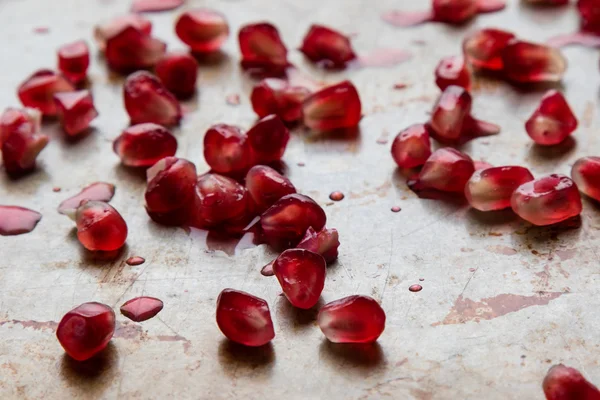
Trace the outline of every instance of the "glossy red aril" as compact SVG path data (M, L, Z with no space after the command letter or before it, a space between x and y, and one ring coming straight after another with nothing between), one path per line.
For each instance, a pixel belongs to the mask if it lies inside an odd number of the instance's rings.
M259 212L263 212L284 196L289 194L296 193L296 189L290 180L280 174L272 168L264 165L258 165L251 168L246 175L245 184L247 189Z
M411 168L422 165L427 161L431 154L431 146L429 134L425 126L421 124L415 124L401 132L396 136L392 144L391 151L392 156L397 165L401 168Z
M275 337L275 334L269 308L267 302L259 298L242 291L231 289L224 289L220 294L217 300L216 320L219 328L226 337L230 340L237 343L253 347L265 345Z
M529 43L517 40L513 40L502 51L503 74L506 79L520 84L543 82L557 82L561 80L567 68L567 62L559 50L545 45Z
M470 74L466 66L463 58L458 56L450 56L442 59L435 70L436 84L443 92L448 86L453 85L459 86L465 88L466 90L470 90L471 81Z
M268 23L258 23L244 26L240 30L238 35L239 45L242 57L241 64L242 68L249 71L251 74L271 76L280 76L284 74L286 69L289 65L287 58L287 50L280 37L278 30L272 25Z
M408 181L409 187L418 194L422 191L435 190L445 192L463 193L467 182L475 170L472 159L467 155L453 148L443 148L434 152L426 162L416 179L412 179Z
M598 4L597 0L578 0L577 6L581 17L581 29L584 31L593 33L600 34L600 8Z
M477 0L433 0L432 4L433 12L433 20L456 24L460 24L470 19L478 13L478 4Z
M577 370L561 364L551 367L543 381L543 389L547 400L600 400L600 390L591 383L587 381L583 375Z
M173 94L167 90L157 77L150 73L145 71L138 71L128 76L124 84L124 99L125 107L130 117L132 124L136 124L150 122L166 126L170 126L178 124L182 116L181 106Z
M28 128L37 133L41 128L41 121L42 115L39 110L32 108L26 108L20 109L8 107L0 117L0 147L4 139L4 138L8 136L21 125L25 123L29 124Z
M90 124L98 115L98 113L94 105L94 101L91 93L87 90L57 93L53 96L56 103L59 117L63 130L69 136L75 136L87 130Z
M175 26L175 31L178 37L186 44L190 47L193 52L204 53L217 51L227 39L229 35L229 26L225 17L222 13L208 9L194 9L184 12L178 19Z
M152 297L143 296L134 298L124 303L120 308L122 314L134 322L142 322L151 319L163 309L163 302L159 299Z
M120 157L123 164L127 166L138 167L150 167L157 163L161 159L175 155L177 148L177 139L163 126L152 123L144 123L128 127L113 143L113 151Z
M325 68L331 68L333 69L344 68L348 62L357 58L354 52L349 38L341 33L332 29L321 25L312 25L303 40L303 43L299 50L311 61L317 63Z
M502 56L502 50L516 37L512 33L496 29L483 29L473 33L465 38L463 42L463 51L466 61L474 67L481 70L494 71L501 71L504 67Z
M361 102L357 90L351 82L344 81L340 83L326 88L313 94L305 100L302 107L304 122L305 125L314 130L321 131L328 131L345 128L352 128L357 126L361 118Z
M322 307L317 317L317 321L320 328L329 341L336 343L370 343L376 341L385 328L386 315L380 305L372 297L356 295L343 298L329 303Z
M39 133L39 113L35 111L9 109L2 115L2 127L0 139L2 157L5 170L10 175L17 176L30 171L35 168L36 159L40 152L45 148L49 141L49 136Z
M217 174L211 173L207 173L198 177L195 189L194 202L193 208L194 214L194 221L192 225L200 228L207 227L215 227L221 224L235 222L243 218L247 215L249 203L249 196L246 189L237 182L230 178Z
M58 208L58 212L61 214L70 216L75 220L75 213L82 201L87 200L94 201L109 202L113 197L115 193L115 186L109 183L101 182L95 182L85 187L77 194L61 202Z
M90 61L88 46L85 41L81 40L61 46L58 51L58 67L61 73L68 79L75 84L79 83L85 80Z
M526 123L525 127L528 134L537 144L544 145L555 145L562 142L577 129L578 121L562 93L552 90L544 95L538 108Z
M511 207L511 198L512 194L519 186L535 179L527 168L516 166L507 166L505 167L494 167L475 171L465 186L465 196L471 206L476 209L482 211L488 211L499 210Z
M297 248L309 250L322 256L328 264L334 262L338 256L338 249L340 245L338 231L335 229L324 228L317 233L312 227L309 227L306 232L304 237L297 246Z
M118 211L107 203L99 201L84 201L77 209L75 217L77 228L77 235L80 242L86 249L93 251L112 251L117 250L123 246L126 240L128 232L127 224Z
M109 21L96 26L94 32L94 36L101 51L105 50L107 40L111 38L127 28L128 27L132 27L142 32L143 34L150 35L152 28L152 23L148 20L139 14L127 14L129 15L118 16Z
M217 124L209 128L204 137L204 156L207 163L211 168L215 172L226 175L244 173L251 165L252 161L252 157L246 134L243 133L238 127L224 124Z
M290 85L287 81L275 78L268 78L261 81L253 90L251 96L251 100L252 106L256 114L261 118L274 114L280 117L286 123L291 123L302 119L302 103L311 93L309 89L302 87Z
M166 49L166 44L147 33L133 26L129 25L111 37L107 39L106 45L105 56L109 67L114 70L120 72L129 72L153 67L165 53Z
M289 130L278 116L274 115L270 115L258 121L247 133L248 142L251 152L253 164L266 164L278 161L282 158L285 152L290 136Z
M60 322L56 331L56 335L61 345L69 356L78 361L83 361L92 357L104 349L112 338L115 328L115 314L111 307L97 302L89 302L80 305L64 315Z
M594 199L600 202L600 157L584 157L576 161L572 168L571 175L573 181L577 184L578 188L581 192Z
M168 53L158 61L155 70L157 76L161 80L165 87L179 98L188 98L194 94L196 90L196 84L198 72L198 63L194 57L186 53Z
M33 231L43 216L39 212L19 206L8 206L0 205L0 236L11 236L24 234Z
M74 91L75 89L69 81L61 75L49 70L39 70L32 75L18 87L18 95L20 100L25 107L35 108L40 110L44 116L54 116L57 112L57 108L54 99L55 93Z
M303 309L308 309L314 306L318 301L323 290L326 276L326 264L324 258L320 255L311 251L303 249L291 249L283 252L275 261L273 265L274 272L281 286L285 296L293 306Z

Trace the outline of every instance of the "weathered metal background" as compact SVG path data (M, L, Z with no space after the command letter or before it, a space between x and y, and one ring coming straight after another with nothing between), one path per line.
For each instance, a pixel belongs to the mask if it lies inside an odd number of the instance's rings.
M504 12L481 16L461 29L434 24L399 30L380 21L381 12L395 8L423 8L427 2L404 0L284 0L189 1L186 7L205 6L220 10L228 16L233 33L220 59L201 67L198 95L177 134L180 146L178 156L193 160L203 172L202 138L207 126L220 121L249 127L255 119L248 98L253 83L239 72L236 33L241 24L265 19L277 25L290 49L297 47L310 23L319 22L356 35L352 41L360 54L380 47L411 50L414 59L396 67L328 73L309 66L295 50L290 59L313 77L332 83L348 77L359 87L365 115L356 138L312 138L296 130L285 157L289 177L301 191L314 197L327 210L328 226L339 229L342 244L338 263L329 268L323 302L360 292L379 299L388 316L387 329L375 346L355 347L328 344L313 320L316 313L295 311L282 296L276 279L261 276L258 269L273 257L264 246L243 250L182 229L163 228L151 222L143 209L144 178L120 165L110 143L129 122L122 105L121 78L109 74L95 50L89 78L100 114L93 133L74 144L64 140L54 122L43 126L53 139L39 159L39 171L15 182L0 174L0 203L21 205L43 212L43 219L33 234L0 238L0 397L36 399L67 398L338 399L542 399L541 382L550 365L563 362L579 369L591 380L600 383L598 359L600 292L598 255L600 208L586 199L581 228L568 230L533 228L508 212L480 214L462 205L419 199L409 191L389 155L389 146L375 142L413 123L424 121L438 93L431 74L440 57L459 53L462 37L472 29L495 26L515 31L524 38L542 41L558 33L574 31L579 23L574 7L550 10L528 8L513 0ZM567 173L576 158L600 153L597 116L599 79L597 50L570 48L564 51L571 65L561 86L580 120L581 126L567 146L545 149L534 147L522 128L544 90L519 90L505 83L478 79L474 91L476 116L501 124L503 133L463 146L470 155L497 165L515 164L529 166L537 176L552 172ZM19 105L15 92L19 82L39 67L54 67L57 46L82 37L92 43L92 25L127 11L130 1L62 0L4 0L0 2L0 107ZM95 300L119 307L127 299L143 294L163 298L166 307L156 318L138 325L118 316L118 330L106 353L80 368L65 356L53 333L63 314L82 302ZM113 182L118 187L113 203L131 227L126 249L116 261L97 261L84 252L74 236L72 222L55 211L59 202L93 181ZM276 326L276 338L266 350L243 349L226 342L214 322L215 299L224 286L245 290L268 300ZM173 22L181 10L150 15L156 36L169 42L170 49L184 49L173 33ZM135 254L147 258L142 266L127 266L123 260ZM343 190L347 198L333 205L327 197L332 190ZM240 106L228 105L224 98L232 93L241 95ZM406 290L421 278L424 289L418 294ZM40 25L50 28L47 34L32 33ZM395 83L407 83L408 89L393 90ZM398 214L389 211L394 204L403 208Z

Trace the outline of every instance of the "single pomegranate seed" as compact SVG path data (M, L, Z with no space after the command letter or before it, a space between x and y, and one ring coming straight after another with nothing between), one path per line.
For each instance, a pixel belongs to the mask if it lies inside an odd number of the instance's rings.
M116 35L130 26L138 30L147 35L150 35L152 30L152 23L141 15L137 14L130 14L117 17L105 23L96 26L94 32L95 39L101 51L105 51L107 40Z
M155 70L158 77L163 83L165 87L179 98L189 98L195 93L198 70L198 64L195 58L186 53L168 53L158 61Z
M564 141L569 135L577 129L578 122L562 93L552 90L544 95L538 108L526 123L525 127L528 134L537 144L544 145L555 145Z
M326 88L308 97L304 102L302 108L305 125L312 129L320 131L329 131L344 128L352 128L357 126L361 118L361 102L357 90L351 82L344 81L340 83Z
M224 15L219 12L208 9L193 9L185 12L178 18L175 27L175 31L178 37L186 44L190 47L193 52L204 53L218 51L229 36L229 25Z
M104 349L112 338L115 328L115 314L111 307L97 302L89 302L80 305L67 313L61 320L56 331L56 335L61 345L69 356L78 361L83 361L92 357Z
M543 389L547 400L600 400L600 390L595 386L586 380L584 376L577 370L566 366L561 363L550 368L543 382Z
M429 133L423 124L415 124L401 132L396 136L392 144L391 151L392 156L397 165L401 168L411 168L422 165L427 161L431 154L431 147Z
M251 151L254 164L265 164L279 161L284 155L290 136L289 130L278 116L274 115L270 115L259 120L247 133L248 142Z
M16 206L4 206L0 205L0 236L11 236L24 234L33 231L43 216L39 212L25 208Z
M135 322L142 322L151 319L163 309L163 302L159 299L152 297L143 296L134 298L124 303L120 308L121 313L128 318Z
M224 176L212 173L207 173L198 177L195 188L193 226L201 228L208 227L215 227L219 225L234 222L247 216L249 203L249 196L247 190L241 185L232 179Z
M269 308L267 302L259 298L244 292L232 289L224 289L220 294L217 300L217 304L216 319L218 327L229 340L248 346L261 346L266 344L274 338L275 334Z
M80 242L86 249L93 251L112 251L120 249L124 244L126 240L128 232L127 224L117 210L107 203L99 201L84 201L79 207L76 212L77 235Z
M344 199L345 197L344 193L340 191L335 191L331 193L330 192L329 199L333 201L340 201Z
M57 113L57 107L54 100L54 94L61 92L68 92L76 90L72 84L62 76L50 70L39 70L32 75L18 87L18 95L20 100L25 107L35 108L40 110L44 116L55 116Z
M511 33L496 29L484 29L475 32L467 37L463 43L463 51L466 61L474 67L481 70L494 71L499 71L503 70L504 66L502 58L502 51L516 36Z
M91 93L87 90L57 93L53 96L56 103L59 117L64 131L70 136L75 136L85 131L89 128L90 122L99 115L94 105L94 101Z
M560 51L554 48L544 45L530 43L517 40L513 40L502 51L501 55L504 68L503 71L504 76L511 81L518 83L557 82L561 80L567 67L567 63Z
M302 87L290 85L287 81L275 78L268 78L261 81L253 90L251 96L251 100L252 106L257 115L261 118L274 114L278 116L286 123L291 123L302 119L302 103L311 93L309 89Z
M217 124L209 128L204 137L204 156L207 163L213 171L221 174L234 175L246 172L252 163L252 157L250 148L246 136L238 127L224 124Z
M87 71L90 62L89 51L88 47L85 41L82 40L61 46L58 51L58 67L61 73L74 84L78 84L86 79Z
M74 219L75 219L75 213L77 209L84 200L108 202L112 199L115 193L115 186L111 184L103 182L95 182L83 188L78 194L67 199L60 203L58 210L59 214L67 215Z
M131 119L131 124L137 124L146 122L150 122L166 126L177 125L181 119L182 113L181 108L179 103L173 94L167 90L157 77L146 71L138 71L128 76L124 84L124 99L125 107Z
M45 148L49 141L49 136L39 133L39 116L34 112L11 110L9 109L2 117L3 123L12 118L9 114L19 114L16 119L7 124L2 126L2 137L0 137L2 158L6 172L12 176L18 176L35 169L36 159L40 152Z
M343 298L329 303L322 307L318 315L317 321L320 328L329 341L336 343L370 343L376 341L385 328L386 315L380 305L372 297L355 295Z
M263 212L275 203L282 197L289 194L296 193L296 189L290 180L280 174L272 168L264 165L258 165L251 168L248 172L245 179L246 187L259 212Z
M354 52L349 38L341 33L327 27L320 25L312 25L304 38L300 51L310 60L327 69L336 69L345 68L348 62L357 58Z
M463 57L451 56L442 59L435 70L436 84L443 92L449 85L454 85L462 87L470 91L471 80L469 71L467 70Z
M339 239L338 231L334 229L323 228L321 231L317 232L311 227L309 227L306 232L303 238L297 246L297 248L309 250L322 256L328 264L334 263L338 256L338 249L340 244Z
M106 40L106 59L109 67L114 70L120 72L129 72L154 67L165 53L166 49L166 44L147 33L131 25L129 25Z
M462 24L476 15L478 11L478 2L475 0L433 0L432 9L433 7L433 20L454 24Z
M161 159L175 155L177 148L177 140L167 129L159 125L152 123L145 123L128 127L113 143L113 151L120 157L123 164L127 166L138 167L150 167L157 163Z
M244 26L240 30L238 35L239 45L242 56L241 65L244 70L248 70L252 74L257 75L276 76L280 76L284 74L286 69L289 65L287 58L287 50L280 37L278 30L272 25L268 23L258 23Z
M303 249L291 249L283 252L275 261L273 265L273 269L278 280L286 297L293 306L303 309L308 309L313 307L318 301L323 290L325 281L326 271L326 264L324 258L320 255L311 251Z
M165 11L174 9L179 7L184 4L185 0L133 0L131 10L134 12L150 12Z
M600 34L600 6L599 8L597 0L578 0L577 6L581 17L581 29L584 31L593 33Z
M429 190L435 190L443 192L449 192L460 193L464 192L466 184L475 170L472 159L467 155L453 148L443 148L434 152L426 162L416 179L408 181L408 186L418 194L422 192L426 193Z
M465 187L465 195L470 205L474 208L481 211L487 211L500 210L511 207L511 198L512 194L517 188L523 184L534 180L533 176L527 168L516 166L508 166L504 167L495 167L476 171L470 178Z
M594 199L600 202L600 157L583 157L585 158L578 159L572 167L571 176L581 192Z
M521 185L513 192L511 200L511 206L514 212L527 221L535 225L544 226L558 223L580 214L582 210L582 204L579 192L577 186L571 179L566 176L557 174L552 174Z
M18 129L20 125L27 123L32 124L27 127L38 133L41 128L41 121L42 115L39 110L32 108L16 109L18 108L7 108L0 117L0 147L4 139L4 138L9 136L14 130Z

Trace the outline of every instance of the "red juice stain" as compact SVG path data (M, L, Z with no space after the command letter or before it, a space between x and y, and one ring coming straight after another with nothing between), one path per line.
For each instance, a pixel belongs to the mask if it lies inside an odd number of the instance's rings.
M53 190L53 192L60 192L61 190L61 188L59 187L55 187L51 190Z
M572 45L578 45L595 48L600 47L600 36L589 33L583 32L573 32L575 33L562 34L548 39L546 43L550 46L557 48Z
M39 27L34 27L33 32L37 34L45 34L49 33L50 29L48 27L44 26L37 26Z
M424 288L420 285L418 284L414 284L409 287L409 291L414 292L419 292Z
M393 206L391 209L392 212L396 213L401 211L401 208L398 206Z
M333 191L329 196L330 199L334 201L339 201L343 200L345 196L342 192L338 191Z
M386 12L382 15L382 19L387 22L395 26L403 27L407 27L416 25L431 21L433 20L433 10L419 11L407 12L399 10L391 10Z
M298 161L297 166L302 167L304 167L306 164L303 162L299 162Z
M409 86L405 83L396 83L395 85L394 83L393 89L397 90L401 90L406 88Z
M126 264L127 264L131 266L135 266L143 264L145 261L145 259L141 257L137 256L132 256L134 257L131 257L126 260Z
M412 54L408 51L399 49L389 48L382 48L380 49L376 49L369 53L364 55L360 55L358 58L357 64L362 67L391 67L404 62L412 58Z
M137 12L155 12L166 11L174 9L179 7L184 4L184 0L134 0L130 11Z
M40 213L26 208L15 206L0 206L0 235L5 236L11 236L24 234L33 231L36 226L43 216Z

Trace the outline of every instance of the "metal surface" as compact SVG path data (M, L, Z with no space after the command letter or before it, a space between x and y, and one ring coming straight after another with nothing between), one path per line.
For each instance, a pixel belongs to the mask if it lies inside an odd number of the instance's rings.
M296 130L284 159L289 177L300 191L313 197L327 210L328 226L339 229L341 242L339 262L329 268L323 302L360 292L380 300L388 318L386 331L374 346L352 347L328 344L313 320L317 311L298 312L281 295L276 279L260 276L259 269L273 257L264 246L234 252L232 246L180 229L163 228L149 221L143 207L144 180L140 174L120 166L110 143L128 123L121 97L122 79L109 74L101 57L94 57L90 73L91 85L100 113L94 132L76 143L66 142L53 122L43 126L53 139L40 156L38 172L16 181L0 176L0 203L29 207L43 213L43 219L33 234L0 238L0 398L49 399L53 398L352 399L542 399L541 382L548 368L559 361L579 369L592 381L600 384L600 367L597 360L600 328L597 249L600 224L599 206L585 199L581 228L568 230L533 228L508 212L480 214L462 205L419 199L409 191L389 155L389 145L375 143L412 123L424 121L438 93L431 74L440 57L458 53L465 32L494 25L517 32L523 38L539 41L577 28L575 7L552 10L532 10L512 0L505 12L481 16L461 29L434 24L399 30L380 21L380 13L391 8L422 8L426 3L407 0L189 1L186 7L207 6L226 13L234 33L246 22L265 20L275 22L289 48L297 47L310 23L320 22L353 34L356 51L362 54L377 48L399 48L413 51L413 60L388 69L365 68L336 73L317 71L292 50L291 60L310 75L331 83L348 77L358 86L365 112L357 138L310 138L304 131ZM574 140L559 148L543 149L533 146L522 127L544 91L539 88L523 91L501 82L478 79L474 90L474 115L501 124L503 133L463 146L470 155L497 165L528 165L536 176L552 172L568 173L576 157L600 153L598 127L598 51L571 47L564 52L571 64L562 86L581 123ZM55 66L55 49L62 44L82 37L91 42L93 24L126 11L129 1L37 0L0 1L1 51L0 106L17 106L16 87L32 70ZM235 33L226 44L222 59L201 67L198 96L177 134L180 145L178 156L193 160L203 172L202 136L208 126L219 121L249 127L255 118L247 98L253 83L239 72ZM93 299L116 307L141 294L162 298L166 308L155 318L138 325L118 315L118 330L106 353L79 368L65 356L53 333L57 322L72 307ZM74 235L72 222L55 211L58 203L93 181L115 182L118 191L112 202L129 223L130 235L122 255L116 261L98 261L82 250ZM227 342L214 322L216 296L225 286L248 291L269 301L276 327L276 339L265 350L242 349ZM172 32L177 11L150 15L157 36L168 41L170 49L184 49ZM145 264L130 267L123 261L134 254L147 258ZM331 204L327 195L337 189L347 194L343 201ZM232 93L241 95L240 106L227 105L225 98ZM415 294L407 289L421 277L424 290ZM50 32L41 36L32 32L38 26L47 26ZM408 89L393 90L395 83L407 83ZM403 209L398 214L389 211L395 204Z

